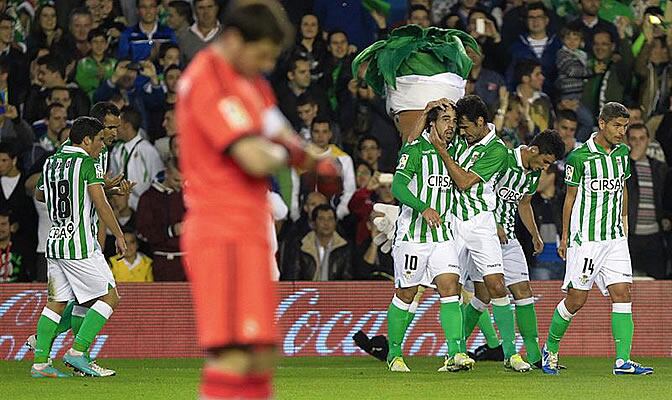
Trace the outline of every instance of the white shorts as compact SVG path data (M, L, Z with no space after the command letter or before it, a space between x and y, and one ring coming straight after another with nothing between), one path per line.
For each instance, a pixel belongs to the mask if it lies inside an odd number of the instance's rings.
M504 274L501 245L497 233L494 215L490 212L482 212L466 221L462 221L458 218L453 219L454 232L458 248L459 263L461 270L461 283L465 283L469 279L474 281L483 282L483 276L494 274Z
M632 283L632 269L627 238L620 239L597 242L586 242L580 245L569 247L567 253L566 272L562 288L564 292L570 287L580 290L590 290L595 282L605 297L609 295L607 287L617 283Z
M434 287L433 282L435 277L442 274L449 273L460 276L460 270L458 266L458 262L457 249L455 241L446 241L437 243L398 242L392 249L392 254L394 262L395 276L395 288L404 288L413 287L418 285Z
M90 258L79 260L55 259L47 258L48 274L48 301L65 302L74 299L81 304L108 294L108 286L117 287L113 275L101 251L97 249Z
M459 75L447 72L430 76L418 75L409 75L397 77L395 80L396 89L387 86L386 106L390 117L402 111L415 110L424 110L427 104L431 101L443 98L447 98L456 102L465 95L466 80L462 79Z

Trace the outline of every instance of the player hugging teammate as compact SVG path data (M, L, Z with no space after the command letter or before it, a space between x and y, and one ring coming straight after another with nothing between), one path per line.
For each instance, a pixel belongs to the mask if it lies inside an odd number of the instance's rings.
M395 266L395 295L388 311L388 335L390 343L388 366L391 371L410 372L402 357L401 347L405 332L413 317L408 308L419 286L436 287L441 297L440 318L449 349L441 371L470 370L475 362L466 355L466 341L488 304L492 303L494 317L501 334L505 369L526 373L534 366L550 374L559 370L557 354L558 344L573 315L585 301L593 280L610 293L614 302L613 327L617 345L617 358L614 374L645 374L653 371L629 360L632 331L629 292L631 271L621 216L624 211L624 180L629 177L628 149L621 142L627 123L627 109L616 103L605 106L600 117L600 131L584 145L569 156L567 182L570 187L565 207L563 252L569 240L565 234L571 230L572 247L568 253L568 268L563 289L570 288L567 300L560 303L554 316L543 360L538 341L537 319L526 260L513 230L517 212L532 237L535 254L543 251L543 243L536 225L530 201L536 190L541 172L563 157L564 146L557 132L549 130L537 134L528 146L508 149L496 135L493 125L487 123L487 107L478 96L466 96L454 104L445 99L430 102L417 125L425 129L414 133L401 151L392 191L402 205L397 222L393 251ZM460 283L474 282L475 296L461 311L452 311L460 296L453 289L455 270L461 274ZM514 298L515 318L526 348L527 362L516 352L514 314L507 289ZM601 189L593 187L604 180L599 174L620 182ZM574 206L578 184L582 188L581 203ZM458 326L462 327L463 336L456 340L452 332ZM598 210L591 206L591 196L603 196L596 202ZM580 257L590 260L581 270ZM590 242L602 240L599 250ZM572 314L565 304L571 300ZM455 124L459 125L459 134L454 134ZM454 251L458 252L458 263L454 261Z

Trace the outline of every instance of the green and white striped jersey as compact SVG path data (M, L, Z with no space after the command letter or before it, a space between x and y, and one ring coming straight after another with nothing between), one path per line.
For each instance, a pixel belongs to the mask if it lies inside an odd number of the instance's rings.
M495 215L496 222L503 227L508 239L515 239L515 221L519 203L525 195L533 195L537 189L541 172L537 171L526 170L523 165L521 154L521 148L526 146L520 146L515 149L508 149L508 154L503 168L498 175L495 181L496 204Z
M52 223L47 240L46 249L46 257L58 259L83 259L91 257L98 244L96 238L97 226L95 216L95 209L87 191L89 185L104 183L102 168L81 148L72 146L64 146L61 151L49 157L45 163L42 174L43 187L48 214Z
M570 153L567 158L565 183L570 186L578 186L577 196L572 209L570 224L569 246L588 241L602 241L625 237L622 218L623 194L626 180L631 176L629 149L625 144L619 144L613 147L611 151L607 153L604 148L594 142L594 135L585 143Z
M496 204L496 196L494 190L494 181L506 161L508 149L505 145L496 135L493 123L488 125L490 132L478 142L469 146L465 139L458 135L454 157L457 164L467 171L473 172L482 180L463 192L456 187L453 188L452 213L461 220L466 221L482 212L491 212L495 210Z
M95 161L99 164L104 172L106 172L108 168L109 156L109 152L107 146L103 145L102 149L98 157ZM62 151L63 147L68 146L72 146L72 143L70 139L68 139L57 149L57 153Z
M402 148L395 174L399 174L411 180L408 187L412 194L424 204L437 211L443 220L443 224L437 228L430 228L421 213L401 201L400 212L396 225L395 240L422 243L441 242L453 239L449 218L452 181L441 157L429 140L429 132L424 132L419 138L410 143L405 144Z

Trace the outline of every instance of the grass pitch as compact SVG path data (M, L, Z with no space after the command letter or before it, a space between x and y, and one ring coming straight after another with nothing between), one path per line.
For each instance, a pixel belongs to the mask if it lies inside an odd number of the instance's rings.
M643 399L647 400L672 399L672 358L642 358L638 360L657 369L653 376L611 376L611 359L562 357L562 363L569 367L558 376L545 376L539 371L523 374L504 371L501 363L478 362L474 371L457 373L439 373L435 371L442 363L440 358L410 357L406 360L413 372L406 374L394 374L386 371L385 364L369 357L352 357L314 358L282 358L275 382L277 399L467 399L510 400ZM146 359L142 360L101 360L101 365L116 369L119 375L109 378L32 379L29 375L30 362L0 361L0 398L9 400L44 399L54 400L103 399L107 400L196 399L200 368L203 361L196 359ZM56 361L55 366L62 368L62 362Z

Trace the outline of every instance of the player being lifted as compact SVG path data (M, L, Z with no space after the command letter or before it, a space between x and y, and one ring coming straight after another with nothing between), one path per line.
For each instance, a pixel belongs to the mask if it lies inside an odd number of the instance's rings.
M466 332L471 332L491 299L493 306L493 314L501 335L506 368L521 372L529 371L530 367L516 351L514 317L505 285L501 246L497 234L497 225L493 214L496 204L496 196L494 190L495 179L503 168L507 159L508 150L504 144L496 135L494 125L487 123L488 113L487 105L477 96L468 95L456 102L456 112L461 133L456 137L454 152L449 152L445 142L434 136L433 142L445 164L454 186L451 210L455 217L453 230L459 247L460 266L464 277L468 276L474 281L475 295L471 302L464 310L464 324ZM463 351L467 342L463 342Z
M122 255L126 249L124 237L103 190L104 179L102 169L96 168L94 159L98 157L103 146L104 125L97 120L89 117L79 117L74 122L70 133L71 143L49 158L44 165L40 187L35 196L46 202L49 216L52 224L47 241L46 254L48 265L48 300L37 325L37 340L33 365L30 372L33 377L68 377L52 366L49 357L52 343L55 337L61 317L68 301L75 299L79 304L91 305L83 320L72 347L64 356L64 362L81 374L93 376L110 376L114 371L103 369L90 360L87 353L95 337L110 317L119 300L114 279L97 241L95 217L96 212L116 237L117 251Z
M463 328L461 307L459 301L459 278L460 274L456 244L453 237L450 214L452 182L443 161L430 141L430 136L435 135L445 142L450 142L454 134L456 120L454 109L446 103L430 102L425 111L424 130L420 136L402 148L393 181L392 192L401 204L392 252L394 261L396 291L387 312L389 349L388 366L391 371L410 372L402 357L401 346L406 330L412 319L409 308L420 286L435 285L440 295L440 320L448 346L448 354L446 360L446 370L470 369L475 362L465 354L460 352Z
M270 86L262 75L273 70L277 58L285 46L292 42L293 28L277 2L256 0L234 3L223 18L220 35L190 63L179 83L177 113L181 147L180 164L186 181L185 196L190 201L181 238L186 255L185 266L190 280L200 344L208 350L208 358L204 367L200 395L202 399L237 398L270 398L276 336L273 322L276 303L274 285L271 278L272 253L270 239L270 205L267 199L268 177L287 164L306 169L314 165L321 151L303 145L277 107ZM329 160L322 160L326 169L319 171L323 175L336 172Z
M629 121L629 112L621 103L609 102L601 109L598 121L598 132L582 145L570 153L567 159L565 180L567 191L563 209L563 228L558 253L566 262L566 272L562 289L567 292L566 298L559 303L553 315L547 341L543 349L543 371L548 374L558 374L558 358L559 344L574 316L585 303L592 287L595 282L605 296L610 296L612 303L612 329L616 350L616 360L612 370L615 375L644 375L653 373L653 368L645 367L629 359L634 329L631 297L632 269L627 238L627 206L628 194L625 182L631 175L628 146L622 143Z
M541 354L538 341L537 317L534 305L534 297L530 286L528 266L521 246L515 234L515 224L516 214L520 215L521 220L531 235L533 240L535 255L543 250L544 245L536 224L531 203L532 195L536 192L541 172L556 161L564 157L564 145L556 130L546 130L536 135L528 146L520 146L514 149L509 149L504 167L495 180L496 208L494 213L497 224L497 231L501 244L505 283L514 298L515 313L519 330L525 345L528 363L541 368ZM466 331L466 337L472 332Z

